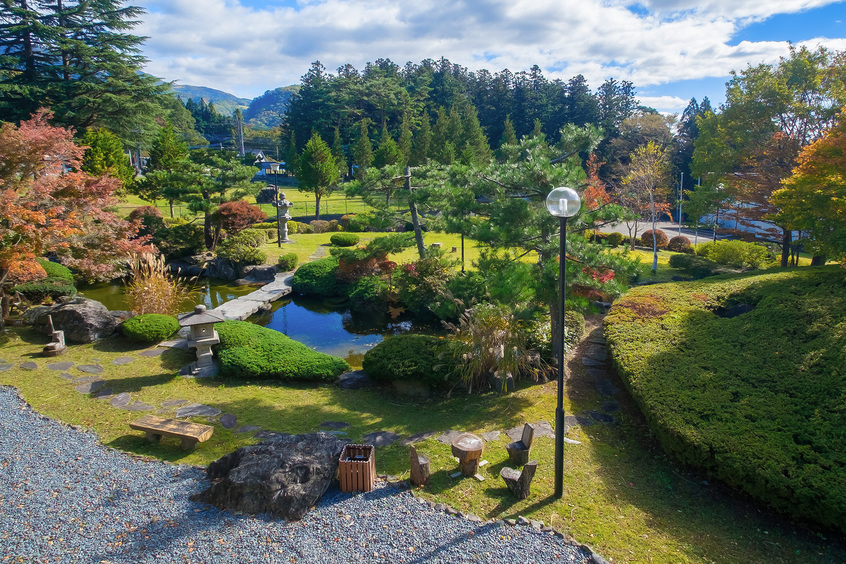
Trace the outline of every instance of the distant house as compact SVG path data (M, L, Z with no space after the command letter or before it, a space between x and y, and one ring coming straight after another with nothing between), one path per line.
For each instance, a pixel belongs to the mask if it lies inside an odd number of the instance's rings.
M255 166L259 167L259 170L252 179L253 182L263 182L272 185L285 186L296 185L297 181L293 178L288 176L285 162L281 162L268 157L260 150L256 155ZM278 171L275 175L273 169L275 164Z

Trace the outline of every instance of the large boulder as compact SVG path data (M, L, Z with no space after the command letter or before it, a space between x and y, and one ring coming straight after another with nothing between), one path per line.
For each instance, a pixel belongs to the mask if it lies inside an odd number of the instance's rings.
M246 265L239 268L239 273L241 277L250 280L259 282L264 281L270 282L274 280L277 273L277 267L274 265Z
M269 513L287 520L299 520L316 504L328 488L337 470L340 453L349 441L326 433L298 435L282 435L251 446L244 447L213 462L208 466L207 475L213 484L206 490L193 496L192 500L210 504L220 509L253 514Z
M66 342L79 343L92 343L111 336L115 332L117 321L103 304L94 300L78 297L57 305L40 310L31 317L33 329L49 336L51 331L48 316L52 317L53 329L63 331Z
M234 280L238 278L238 272L234 263L228 259L220 257L218 257L208 262L207 267L207 273L210 278L215 278L223 280Z

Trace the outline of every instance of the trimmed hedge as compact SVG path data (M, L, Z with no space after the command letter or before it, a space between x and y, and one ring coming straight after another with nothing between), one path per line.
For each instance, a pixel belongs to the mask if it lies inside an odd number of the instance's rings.
M363 360L363 369L372 380L380 382L390 382L396 380L412 380L432 386L437 386L457 379L457 375L454 371L454 345L450 340L427 335L403 334L387 338L366 353Z
M665 232L657 228L654 233L654 234L658 249L665 249L669 243L669 239ZM642 234L641 239L643 246L650 248L653 248L653 230L647 230Z
M616 302L604 320L607 341L612 360L664 448L673 456L788 514L846 532L846 406L843 393L846 388L846 290L843 270L836 266L798 269L760 274L727 275L699 282L638 287Z
M279 256L278 260L277 265L279 272L288 272L293 270L297 267L298 261L298 255L295 253L288 253L283 255Z
M315 351L277 331L243 321L226 321L215 326L220 339L220 344L215 346L218 356L221 376L245 380L266 379L324 381L332 381L341 374L351 369L348 363L342 359Z
M355 245L359 243L360 237L354 233L340 232L331 236L330 239L331 244L336 246L343 247L350 247Z
M131 318L121 324L121 331L124 336L131 340L146 343L153 343L163 341L178 331L180 327L178 321L173 317L160 314L142 314Z
M679 254L670 256L669 265L673 268L677 269L697 279L712 275L718 272L722 267L717 263L701 256L689 254Z
M12 293L18 292L23 295L26 299L33 303L40 303L49 298L54 301L61 297L71 297L76 296L77 292L76 288L64 278L47 278L40 280L17 285L12 288Z
M48 279L49 278L66 280L68 283L73 284L74 280L73 274L69 268L61 264L53 262L43 258L35 258L36 262L46 271Z
M681 235L677 235L670 239L667 245L667 250L682 253L692 253L693 251L690 239L685 236Z
M337 278L338 258L330 257L304 264L297 270L292 279L292 290L296 293L304 295L325 296L336 296L341 294L344 286Z

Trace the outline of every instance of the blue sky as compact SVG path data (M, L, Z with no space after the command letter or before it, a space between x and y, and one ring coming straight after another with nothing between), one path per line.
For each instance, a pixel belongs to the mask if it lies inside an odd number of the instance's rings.
M150 61L146 70L166 80L215 88L249 99L270 89L297 83L313 61L320 60L330 71L348 62L360 70L369 61L387 57L399 64L443 57L474 70L526 70L537 63L548 77L565 79L582 73L594 89L609 77L633 82L642 103L666 113L681 112L691 98L708 96L714 106L722 102L730 72L762 63L775 63L788 53L789 43L846 52L846 0L824 0L318 0L142 0L136 3L148 10L136 32L149 37L143 51Z

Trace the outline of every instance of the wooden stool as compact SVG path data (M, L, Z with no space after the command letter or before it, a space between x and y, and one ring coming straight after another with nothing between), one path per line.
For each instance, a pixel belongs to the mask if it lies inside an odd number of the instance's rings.
M522 472L506 467L501 469L500 474L511 493L519 499L526 499L530 494L530 485L537 468L537 461L533 460L525 465Z
M523 428L521 440L509 443L506 447L511 462L519 466L525 465L528 462L530 449L533 441L534 428L531 424L526 423Z
M481 438L471 433L463 433L457 437L452 441L451 448L453 456L458 458L462 474L468 476L472 476L477 473L484 446L483 442Z
M428 457L418 454L414 446L410 446L410 480L413 485L418 486L423 486L428 484L430 476L430 462Z

